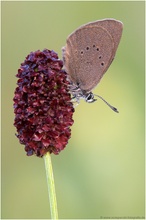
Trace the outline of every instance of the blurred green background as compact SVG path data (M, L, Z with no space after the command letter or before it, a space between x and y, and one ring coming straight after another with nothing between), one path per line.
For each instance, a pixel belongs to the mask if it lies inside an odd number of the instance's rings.
M81 25L91 21L106 18L114 18L120 20L124 23L124 29L122 38L114 61L101 81L93 92L102 96L119 110L119 114L113 112L100 100L92 104L81 101L80 105L76 107L74 115L74 124L72 127L72 136L67 147L61 152L59 156L52 155L52 159L54 172L58 204L59 218L66 219L81 219L107 217L134 217L144 217L144 12L145 7L144 1L128 2L124 1L118 2L95 1L97 2L2 2L2 218L17 219L50 218L50 212L48 198L45 171L43 159L36 158L35 156L29 157L25 156L24 148L15 136L16 131L13 125L14 116L13 109L13 98L17 80L15 76L20 64L31 51L39 50L46 48L55 50L61 59L61 47L65 45L66 38L73 31Z

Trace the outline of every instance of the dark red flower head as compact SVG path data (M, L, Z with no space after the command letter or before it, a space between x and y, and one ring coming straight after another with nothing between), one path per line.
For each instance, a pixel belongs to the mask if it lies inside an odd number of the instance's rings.
M25 150L27 153L27 155L31 155L35 154L39 157L43 156L47 152L57 154L65 148L71 135L71 131L70 126L74 123L72 118L74 110L69 91L68 87L69 83L67 80L67 76L66 72L62 69L63 65L62 61L58 59L58 55L53 51L45 49L46 50L40 51L32 52L28 55L18 71L17 77L19 78L17 84L18 86L15 91L14 102L14 110L15 116L14 125L17 129L17 136L21 144L25 145Z

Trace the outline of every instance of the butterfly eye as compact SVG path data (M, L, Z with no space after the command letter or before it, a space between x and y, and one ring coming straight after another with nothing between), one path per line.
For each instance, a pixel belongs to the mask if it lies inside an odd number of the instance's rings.
M85 97L86 102L91 103L97 100L93 98L95 97L94 96L92 92L88 93L87 93Z

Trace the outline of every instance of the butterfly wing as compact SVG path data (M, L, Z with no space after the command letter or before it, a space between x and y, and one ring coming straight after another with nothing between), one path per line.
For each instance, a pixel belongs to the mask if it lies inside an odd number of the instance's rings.
M115 35L118 31L118 30L112 33L112 27L114 30L114 26L116 26L115 20L102 20L100 21L92 22L82 26L70 35L67 39L66 45L63 50L63 57L65 69L69 76L71 81L75 84L79 85L80 89L87 92L92 90L99 82L103 75L106 71L114 58L120 39L120 33L118 39L117 39Z

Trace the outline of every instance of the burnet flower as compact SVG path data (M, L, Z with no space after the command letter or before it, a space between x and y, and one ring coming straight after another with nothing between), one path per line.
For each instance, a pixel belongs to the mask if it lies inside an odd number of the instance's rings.
M25 150L28 156L35 154L36 156L41 157L47 152L57 154L65 148L71 135L71 131L70 127L74 123L72 118L74 110L69 91L69 84L66 72L62 70L63 62L59 59L57 54L53 51L46 49L42 51L32 52L27 56L25 60L21 65L16 76L19 78L17 82L17 88L15 89L14 102L14 111L15 115L14 124L17 130L17 136L21 144L25 145Z

